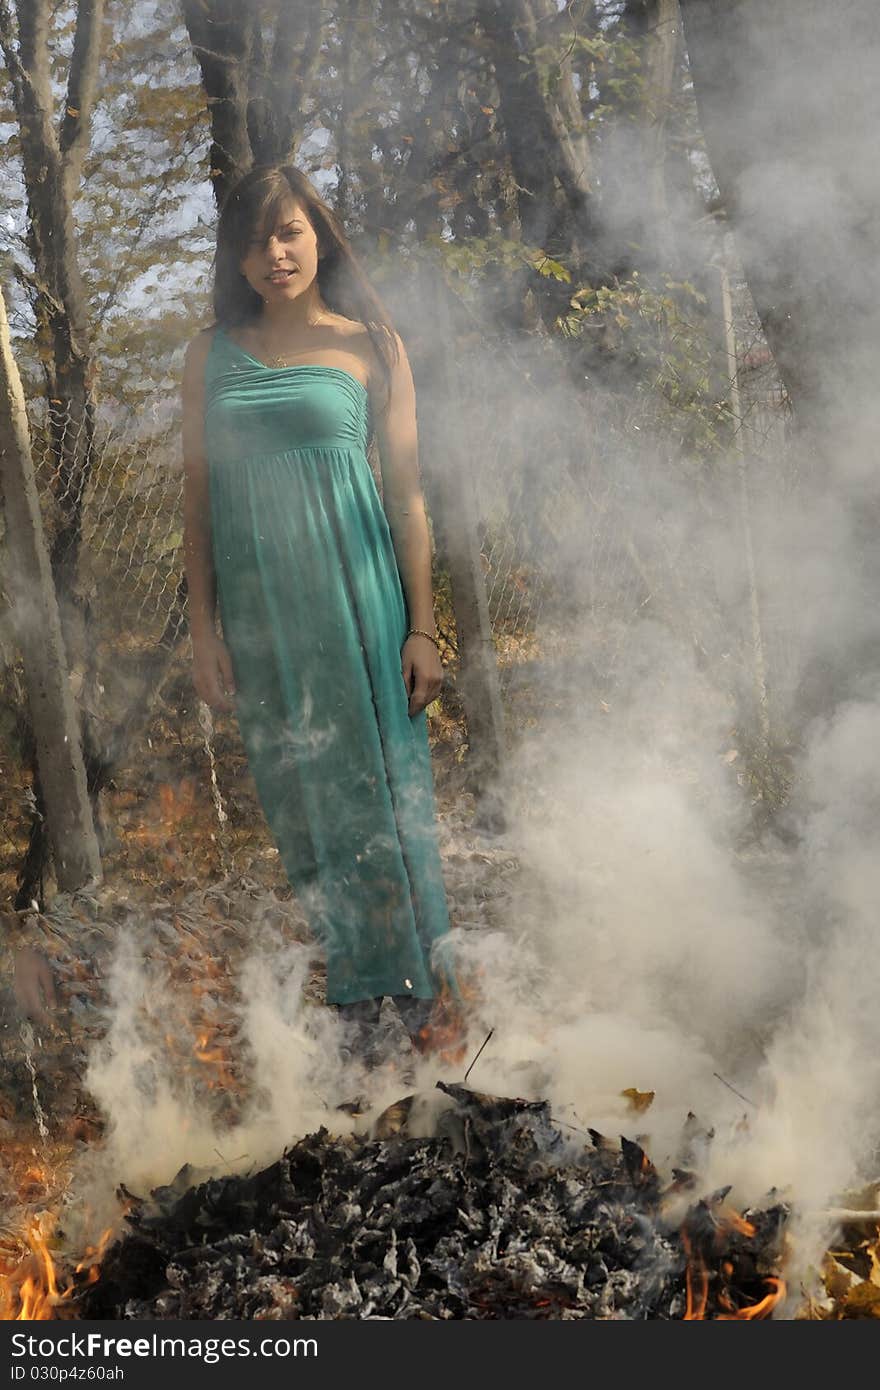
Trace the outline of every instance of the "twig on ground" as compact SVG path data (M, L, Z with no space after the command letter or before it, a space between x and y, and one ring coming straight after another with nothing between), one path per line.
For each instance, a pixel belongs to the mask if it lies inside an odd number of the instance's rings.
M712 1074L724 1085L739 1098L752 1107L757 1108L757 1103L751 1100L738 1090L726 1080L717 1071Z
M825 1210L820 1214L843 1224L861 1224L880 1225L880 1210L864 1210L841 1208L830 1208Z
M464 1075L463 1084L467 1083L468 1076L494 1033L494 1026L489 1032L483 1042L469 1066Z

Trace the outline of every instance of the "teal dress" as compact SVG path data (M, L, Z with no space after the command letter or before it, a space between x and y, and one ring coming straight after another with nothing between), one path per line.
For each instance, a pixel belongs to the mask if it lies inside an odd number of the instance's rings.
M206 363L205 443L209 474L213 557L221 622L235 673L237 718L258 796L287 874L327 958L327 1002L344 1004L391 994L425 999L457 991L448 950L449 917L436 832L433 783L425 711L410 718L399 656L410 623L389 527L368 458L369 400L365 387L345 369L315 364L268 368L216 328Z

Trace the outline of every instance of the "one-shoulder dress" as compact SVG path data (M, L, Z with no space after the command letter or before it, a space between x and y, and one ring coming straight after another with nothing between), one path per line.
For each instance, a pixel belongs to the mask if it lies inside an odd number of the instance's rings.
M327 959L327 1002L344 1004L391 994L424 999L457 992L449 950L449 916L438 843L433 783L425 711L410 718L400 656L410 621L386 514L367 457L370 401L365 387L345 369L311 364L273 368L256 360L218 326L213 333L205 374L205 444L209 475L212 546L221 623L236 677L236 716L261 805L287 875Z

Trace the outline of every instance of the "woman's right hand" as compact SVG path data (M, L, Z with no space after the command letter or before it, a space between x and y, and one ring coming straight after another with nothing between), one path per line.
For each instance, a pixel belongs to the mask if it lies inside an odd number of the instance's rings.
M210 708L218 710L235 710L235 683L230 653L225 643L215 632L198 637L193 636L193 682L198 695Z

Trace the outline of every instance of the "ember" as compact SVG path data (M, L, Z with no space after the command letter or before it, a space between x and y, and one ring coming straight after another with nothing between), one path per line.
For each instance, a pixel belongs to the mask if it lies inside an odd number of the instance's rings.
M416 1138L418 1116L431 1108L432 1096L411 1097L386 1111L368 1136L332 1137L324 1128L298 1142L275 1164L251 1176L214 1179L193 1185L193 1171L184 1169L172 1185L134 1203L126 1219L132 1231L106 1253L98 1281L78 1293L81 1316L100 1319L463 1318L657 1319L767 1316L782 1287L775 1275L787 1211L781 1205L742 1218L722 1205L725 1192L691 1207L680 1230L664 1213L664 1199L681 1191L681 1174L664 1193L655 1169L638 1143L575 1142L553 1123L547 1103L496 1097L441 1083L433 1136Z

